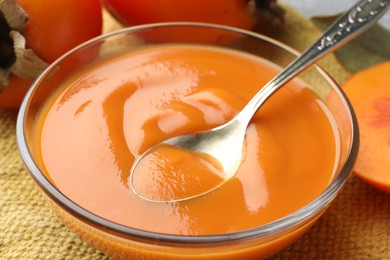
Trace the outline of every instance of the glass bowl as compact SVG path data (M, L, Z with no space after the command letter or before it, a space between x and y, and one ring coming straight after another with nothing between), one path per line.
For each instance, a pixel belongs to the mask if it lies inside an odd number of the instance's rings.
M44 196L63 222L76 232L81 238L108 255L120 259L138 258L147 259L251 259L257 259L269 256L289 245L307 231L326 210L344 186L354 164L358 148L358 127L352 107L337 83L322 69L315 65L303 72L298 78L305 83L315 92L327 107L335 121L340 143L338 156L336 160L334 177L326 189L311 202L298 210L282 218L267 224L238 232L222 234L197 236L164 234L137 229L119 224L92 213L71 200L45 176L43 166L38 161L37 145L39 145L39 117L46 101L66 80L75 75L83 68L93 65L98 61L133 49L142 45L172 43L198 43L235 49L261 57L283 67L293 60L298 54L295 50L268 37L251 32L223 26L198 23L162 23L127 28L104 35L87 42L72 50L50 65L36 81L28 92L21 106L17 123L17 141L21 156L27 169Z

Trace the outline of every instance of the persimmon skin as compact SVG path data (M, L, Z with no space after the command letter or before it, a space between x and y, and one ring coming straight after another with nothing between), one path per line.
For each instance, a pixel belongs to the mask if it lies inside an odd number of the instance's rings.
M99 0L58 0L54 1L40 0L16 0L20 5L28 14L30 19L23 33L26 39L27 47L31 48L40 58L47 62L52 62L67 51L88 40L102 33L102 7Z
M10 83L4 87L0 90L0 108L11 109L15 109L19 107L23 99L25 94L31 85L33 81L22 79L16 76L11 76Z
M39 58L49 64L71 49L88 40L101 34L103 21L102 14L102 6L100 0L57 0L53 1L41 0L17 0L17 2L26 12L29 16L29 21L23 33L26 40L26 48L32 49ZM26 93L33 81L19 78L16 76L12 76L8 84L0 89L0 108L11 109L18 109Z
M356 113L360 130L360 143L359 152L354 170L354 173L369 184L386 193L390 193L390 98L390 60L376 65L357 73L350 78L343 84L343 88L351 102Z
M128 26L143 24L162 22L181 21L187 21L213 23L231 26L246 29L251 29L254 25L254 20L250 13L250 9L247 0L216 0L210 1L188 0L161 0L157 1L153 0L103 0L105 6L119 21Z

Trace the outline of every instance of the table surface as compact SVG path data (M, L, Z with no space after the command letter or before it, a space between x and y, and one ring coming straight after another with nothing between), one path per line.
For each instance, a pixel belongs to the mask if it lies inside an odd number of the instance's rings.
M18 152L15 135L15 125L18 111L0 110L0 259L109 259L107 256L83 242L70 230L61 223L42 198L32 179L24 168ZM390 196L379 191L366 184L352 174L345 187L329 209L313 227L301 238L292 245L269 259L390 259ZM285 22L283 26L271 32L264 32L302 51L320 35L320 30L308 19L300 15L293 9L286 7ZM340 83L344 82L352 73L343 67L334 55L330 55L319 63ZM119 27L109 17L105 15L105 32Z

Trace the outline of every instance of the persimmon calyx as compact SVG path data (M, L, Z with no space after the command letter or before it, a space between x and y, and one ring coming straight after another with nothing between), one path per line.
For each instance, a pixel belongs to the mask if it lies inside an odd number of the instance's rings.
M26 49L26 42L22 33L29 20L28 14L17 4L16 0L0 0L0 89L8 84L11 73L25 79L33 80L49 65L42 60L30 49Z
M279 4L278 6L277 0L254 0L256 8L255 9L255 16L257 17L261 17L269 23L275 25L280 25L284 23L284 16L285 10Z

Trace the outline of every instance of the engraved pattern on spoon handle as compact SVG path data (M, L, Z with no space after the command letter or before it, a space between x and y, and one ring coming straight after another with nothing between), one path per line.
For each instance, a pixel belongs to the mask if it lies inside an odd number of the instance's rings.
M336 26L329 28L327 35L323 37L319 40L319 44L317 48L321 50L327 47L332 46L343 38L346 34L353 33L362 29L361 27L368 23L375 18L378 13L383 12L387 9L389 4L390 4L388 0L369 0L360 2L346 14L337 21Z
M364 0L359 2L332 24L325 32L322 37L309 47L306 51L283 70L259 91L237 116L235 121L239 121L240 124L247 125L251 118L260 107L273 93L287 82L316 61L342 44L352 39L367 29L383 16L382 15L390 8L390 0Z

